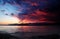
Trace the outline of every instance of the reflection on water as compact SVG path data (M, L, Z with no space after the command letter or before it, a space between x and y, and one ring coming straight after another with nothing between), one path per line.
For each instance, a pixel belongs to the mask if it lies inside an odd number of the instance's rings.
M38 35L43 35L50 34L54 34L59 33L59 29L60 31L59 27L55 26L0 26L0 32L3 31L3 32L12 33L16 33L14 34L24 32L25 35L29 33L30 36L31 34L32 32L34 36L35 34ZM25 32L26 32L26 33L25 34Z
M0 26L0 31L4 32L11 33L17 32L17 28L18 30L17 26Z

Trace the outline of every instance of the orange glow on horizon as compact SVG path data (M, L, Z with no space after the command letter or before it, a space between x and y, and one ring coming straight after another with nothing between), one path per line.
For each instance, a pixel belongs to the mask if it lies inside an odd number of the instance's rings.
M16 17L6 16L5 18L1 18L0 20L0 24L13 24L17 23L18 24L19 23L19 19Z

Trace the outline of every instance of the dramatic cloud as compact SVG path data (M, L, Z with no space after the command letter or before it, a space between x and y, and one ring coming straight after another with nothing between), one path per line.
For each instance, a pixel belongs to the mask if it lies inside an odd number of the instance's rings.
M0 6L1 8L0 9L1 12L0 13L6 14L5 15L14 16L17 17L20 21L19 21L20 23L36 23L36 22L49 22L49 23L54 22L58 20L59 16L58 15L59 14L59 1L58 0L0 0ZM57 10L57 11L56 11ZM57 13L58 13L58 14ZM57 17L56 17L57 16ZM58 18L57 18L58 17Z

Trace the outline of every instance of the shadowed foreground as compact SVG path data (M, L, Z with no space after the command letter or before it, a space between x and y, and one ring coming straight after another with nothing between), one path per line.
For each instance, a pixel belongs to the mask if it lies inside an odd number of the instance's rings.
M18 37L13 36L9 34L0 33L0 39L59 39L60 37L60 35L56 34L47 35L43 36L35 36L27 37L23 38L23 36L18 38Z

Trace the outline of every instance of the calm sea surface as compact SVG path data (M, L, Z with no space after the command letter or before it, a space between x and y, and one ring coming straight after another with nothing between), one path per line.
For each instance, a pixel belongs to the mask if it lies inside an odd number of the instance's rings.
M39 35L43 35L56 34L60 34L60 27L56 26L0 26L0 32L3 33L10 33L11 35L18 36L32 36Z

